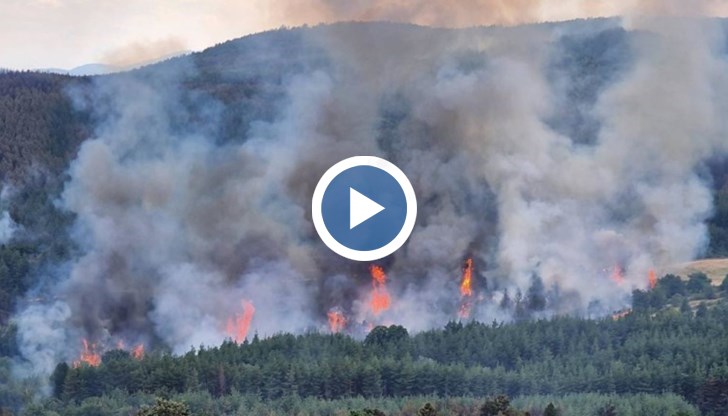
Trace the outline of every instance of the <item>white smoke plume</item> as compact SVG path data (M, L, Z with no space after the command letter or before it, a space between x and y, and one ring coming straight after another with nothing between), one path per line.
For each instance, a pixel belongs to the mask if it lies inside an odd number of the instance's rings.
M9 204L12 193L12 187L8 185L3 185L0 194L0 244L5 244L9 242L18 229L19 227L12 218L7 209Z
M598 30L582 23L449 31L394 25L334 25L299 31L303 44L324 52L329 64L297 71L281 81L284 90L273 117L252 122L245 138L221 143L215 132L225 105L202 93L192 95L194 112L185 106L191 99L182 86L197 75L193 57L156 74L152 70L99 79L91 90L77 92L79 105L93 108L99 121L94 138L84 143L70 169L61 205L77 215L74 236L84 254L72 261L67 277L50 289L53 302L26 307L18 316L21 350L36 370L49 371L56 360L75 358L82 337L110 345L120 340L183 352L200 344L218 344L226 338L226 321L240 312L242 300L256 305L248 336L326 329L326 310L340 307L356 324L399 323L414 331L436 327L458 317L460 265L466 256L475 258L477 281L472 318L488 321L512 318L513 310L502 300L527 295L535 280L543 282L547 307L536 314L583 313L597 300L603 313L627 305L631 289L646 287L648 270L695 258L707 243L704 223L711 210L711 189L695 171L710 155L727 151L722 118L727 73L718 42L722 33L717 22L674 18L659 20L625 19L632 61L602 88L587 113L601 124L592 142L570 135L550 124L569 83L578 82L552 68L563 53L557 45L563 37L589 37L605 27L621 34L622 21L596 22ZM321 174L334 162L351 155L384 156L400 166L412 181L421 204L419 221L406 247L381 263L387 272L391 307L378 316L366 307L371 286L367 265L351 263L332 254L316 237L310 218L310 196ZM614 282L608 277L615 266L623 270L624 282Z

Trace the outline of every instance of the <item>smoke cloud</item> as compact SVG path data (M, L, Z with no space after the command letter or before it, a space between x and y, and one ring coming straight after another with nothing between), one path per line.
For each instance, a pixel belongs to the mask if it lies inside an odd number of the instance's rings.
M394 25L334 25L294 31L301 44L323 53L326 64L299 67L283 76L273 115L252 121L244 136L222 141L219 129L227 104L205 93L185 91L184 83L200 75L193 56L156 70L99 78L90 90L76 91L77 105L95 111L96 137L82 144L59 204L77 216L73 237L83 252L48 290L50 302L29 305L18 315L20 350L37 371L49 371L56 360L76 358L82 337L106 345L139 343L180 353L202 344L217 344L230 336L225 326L247 300L256 307L248 336L326 329L326 312L335 307L347 315L351 334L364 333L368 325L398 323L418 332L458 318L462 260L473 257L476 275L471 320L505 320L520 316L514 306L521 297L542 296L546 305L530 310L532 315L606 313L628 305L631 289L647 287L647 273L698 256L707 243L704 222L711 212L711 188L696 171L707 157L727 151L723 118L728 73L720 46L722 30L716 21L637 17L624 20L453 31ZM391 307L379 314L369 307L372 285L367 265L348 262L331 253L318 239L311 223L310 197L321 174L335 162L352 155L378 155L394 162L410 177L420 202L418 223L406 247L383 261ZM563 103L583 79L571 72L577 64L559 65L570 56L563 46L604 35L625 43L620 63L578 106L597 126L588 140L556 122ZM272 47L261 40L259 52L269 53ZM616 268L623 275L618 282L609 277Z
M154 40L179 39L185 49L200 50L218 42L282 26L314 25L345 20L383 20L449 27L465 27L481 25L508 25L624 15L635 12L674 15L728 16L728 0L681 1L665 0L616 1L600 0L353 0L346 1L334 0L207 0L158 0L152 5L143 0L97 0L93 2L73 0L45 0L25 1L11 0L0 2L0 16L4 18L0 27L0 48L4 51L0 66L12 68L70 68L107 59L114 45L138 45L137 48L153 49ZM155 59L177 50L163 49L163 53L151 57ZM21 42L25 48L16 48Z
M10 199L12 194L12 186L4 185L0 194L0 244L5 244L9 242L18 229L19 227L12 218L7 210L10 203Z
M160 40L141 42L139 41L131 43L106 53L101 62L116 69L127 69L141 66L165 59L180 55L186 52L185 42L177 38L168 38Z

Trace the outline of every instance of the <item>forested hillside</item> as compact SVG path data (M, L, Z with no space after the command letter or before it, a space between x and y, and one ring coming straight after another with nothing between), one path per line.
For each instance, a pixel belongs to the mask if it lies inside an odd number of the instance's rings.
M274 119L276 108L292 75L304 71L311 71L331 65L325 53L300 36L306 28L278 30L230 41L197 53L173 59L135 71L141 77L162 77L168 73L181 73L185 103L191 113L203 117L206 110L196 101L201 97L208 97L203 103L222 106L222 113L213 133L220 142L244 140L252 122ZM34 198L55 198L60 190L58 184L47 188L42 185L58 181L77 151L79 144L92 135L96 125L90 114L92 109L83 107L83 95L94 82L94 77L72 77L46 73L20 72L0 72L0 177L6 186L29 187L28 193L41 193ZM631 52L627 43L628 34L621 30L607 28L587 36L563 36L559 46L564 55L552 63L555 71L565 71L573 80L563 99L564 110L546 122L555 129L583 143L592 143L600 124L586 110L593 106L601 89L629 66ZM705 174L712 178L716 208L709 225L711 240L705 256L716 257L728 255L728 160L716 159L706 165ZM383 37L427 37L445 31L414 26L381 24L377 28ZM353 29L363 32L370 31L370 25ZM601 24L598 20L589 23L597 27ZM395 123L398 114L389 115ZM107 80L120 75L106 75Z
M41 174L50 172L57 174L66 169L79 144L88 137L93 128L88 119L80 112L75 109L68 94L70 85L88 83L89 79L77 78L45 73L23 72L0 72L0 179L6 183L22 183L25 176L33 175L35 169Z
M230 413L247 406L258 407L259 399L282 412L316 413L316 409L331 409L331 403L355 407L356 403L344 399L360 397L368 400L359 405L382 403L380 398L420 396L444 407L473 403L472 399L444 401L436 397L494 397L501 394L522 398L522 409L536 409L535 402L545 406L548 402L533 395L548 395L558 405L564 395L588 392L614 396L614 406L631 395L673 393L686 398L707 415L721 415L728 411L728 366L725 353L728 348L728 306L723 302L712 307L681 311L648 309L617 319L587 320L566 317L545 321L526 321L514 324L451 323L447 328L411 335L401 326L377 327L361 342L342 335L307 334L298 336L283 334L262 340L257 339L238 345L230 341L218 347L201 347L178 358L158 351L137 358L122 350L108 351L99 366L59 364L51 378L54 399L48 401L33 414L45 414L41 408L74 414L118 414L113 408L135 408L155 395L176 397L202 414L210 406L227 406ZM597 395L574 399L594 408L608 404L609 400ZM676 414L685 407L678 401L662 401L674 407L665 413L654 407L644 414ZM479 414L482 402L477 402L461 414ZM20 397L4 392L6 399L20 401ZM565 398L562 407L573 399ZM315 403L306 398L324 400Z
M466 315L442 328L414 332L388 322L354 322L369 333L323 333L321 326L308 325L300 332L242 336L219 345L203 345L180 355L150 323L159 299L144 298L158 287L114 285L113 276L129 277L130 282L163 281L155 262L136 264L113 249L89 275L102 277L73 304L90 315L65 317L74 321L74 350L91 334L117 341L130 334L147 343L141 353L124 348L98 351L84 343L85 360L58 363L50 378L28 371L16 377L26 363L20 357L17 312L68 301L68 292L47 290L69 275L69 263L84 264L79 253L93 245L88 228L73 227L75 216L59 203L81 145L132 114L155 128L163 118L171 138L185 138L186 146L203 136L209 149L190 163L202 179L192 178L179 189L221 186L220 193L205 194L200 206L183 206L192 213L168 223L185 230L208 227L190 240L230 231L213 216L250 195L240 191L250 176L277 169L257 160L245 159L245 173L226 145L247 142L252 132L294 127L275 125L291 102L287 91L300 73L312 74L353 63L347 55L336 61L307 36L324 28L280 29L231 41L125 74L80 77L24 72L0 72L0 214L8 214L13 231L0 244L0 416L21 412L32 415L152 415L154 403L193 415L236 414L422 415L576 415L727 415L728 407L728 277L717 287L704 275L665 276L655 282L642 275L641 286L626 286L618 262L593 273L605 285L581 290L615 289L632 307L604 317L611 309L599 307L597 316L558 316L563 304L548 310L553 299L566 303L576 295L542 284L542 276L532 275L530 289L509 292L499 269L476 257L479 249L493 257L493 249L484 248L496 229L491 225L457 223L462 235L474 229L483 234L459 248L471 264L460 271L461 257L437 265L452 282L432 287L432 292L452 289L452 299L417 297L416 312L455 308L449 319L478 303L491 307L498 322L479 322ZM552 46L555 58L546 61L546 74L562 111L540 121L568 139L574 148L593 145L599 138L600 122L593 111L602 91L633 65L632 33L598 20L570 23L569 29L591 25L592 30L559 33ZM265 230L229 244L224 239L196 252L182 250L171 257L185 265L194 258L219 265L229 284L248 270L242 254L251 251L250 267L284 253L300 260L307 252L275 247ZM728 257L728 159L717 157L698 165L696 175L710 185L714 202L704 257ZM136 178L133 186L110 181L125 192L87 187L110 200L110 211L99 214L101 227L145 213L159 222L178 213L163 207L165 192L133 194L147 178ZM330 260L321 273L333 278L310 284L316 288L316 311L325 329L327 312L350 312L362 286L369 290L369 281L358 281L360 288L342 283L341 275L360 279L359 267ZM398 130L412 108L393 90L377 109L377 144L383 153L397 154L400 134L423 134L423 154L438 131L427 131L423 120ZM457 40L459 32L408 25L378 24L339 24L343 34L355 40L362 34L386 41L406 40L427 46ZM113 94L98 93L101 88L126 83L172 92L159 99L165 114L148 115L134 109L146 96L119 110ZM475 197L452 197L446 191L423 201L423 212L436 205L460 219L474 205L478 216L492 215L491 206ZM147 152L142 159L119 157L117 170L157 172L142 162L180 155L155 143L128 151ZM464 79L492 63L485 56L464 53L441 65L437 78L447 79L454 65ZM437 172L423 176L422 184L439 179L445 188L467 189L471 185ZM263 204L245 206L246 211L269 210L280 223L293 223L285 209ZM279 292L295 292L283 282L258 302L260 320L264 304L280 302ZM631 188L610 206L620 219L635 191ZM466 297L457 286L466 272L477 290ZM155 256L131 242L126 248L145 261ZM303 192L295 173L280 186ZM423 247L430 258L441 254L441 241ZM336 122L324 126L309 124L349 137ZM325 80L303 91L313 95L334 81ZM417 281L429 271L417 263L410 268ZM169 267L162 271L183 277L189 269ZM94 304L107 289L112 306ZM244 179L230 185L223 180L234 171ZM442 166L459 166L458 158L447 154ZM121 228L115 239L146 230ZM180 300L167 309L175 313L189 305ZM331 99L320 112L330 111L342 102ZM160 175L166 180L185 173L173 170ZM192 314L186 323L207 325ZM391 62L386 60L375 64L377 72ZM275 264L272 274L289 272ZM172 298L182 292L168 284ZM270 274L254 279L261 287ZM458 119L446 109L444 120ZM328 310L344 299L350 304ZM449 222L430 234L451 228ZM668 203L681 204L682 194ZM38 393L48 384L48 397Z

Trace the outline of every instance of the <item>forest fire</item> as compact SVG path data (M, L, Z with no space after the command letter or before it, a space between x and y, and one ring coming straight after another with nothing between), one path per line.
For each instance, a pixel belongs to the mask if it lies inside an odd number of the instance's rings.
M622 285L624 282L624 277L622 268L618 265L615 265L612 270L611 274L610 275L611 280L615 282L618 285Z
M473 262L472 258L468 258L465 263L463 269L462 278L461 282L460 289L461 296L466 297L472 296L472 280Z
M143 344L137 344L130 350L128 350L124 341L120 340L116 343L116 349L122 350L129 351L132 357L138 360L144 359L145 350Z
M473 293L472 286L473 262L472 258L467 258L463 267L460 288L461 302L458 314L460 318L468 318L470 315L472 307L472 297Z
M345 329L347 322L346 318L342 311L337 308L334 308L327 313L328 318L329 328L332 333L338 333Z
M132 357L136 359L136 360L140 360L144 358L145 352L144 345L142 344L138 344L132 349L131 353Z
M612 320L617 320L622 319L626 317L632 312L632 308L628 308L616 312L611 315Z
M72 366L76 368L80 367L83 363L95 367L101 365L101 354L97 350L97 344L93 343L89 343L87 339L82 339L82 350L79 359L73 362Z
M657 278L654 269L650 269L648 273L648 281L649 289L654 289L657 283Z
M375 315L379 315L390 307L391 302L391 298L386 287L386 275L382 267L377 265L370 265L370 273L372 277L372 290L369 304L371 312Z
M102 355L107 349L96 343L91 343L86 339L82 339L82 350L78 359L72 363L73 368L77 368L84 364L96 367L100 365L102 361ZM129 351L130 355L137 360L143 360L145 353L145 349L143 344L137 344L130 350L128 350L124 341L120 340L115 343L115 348L119 350Z
M228 319L226 326L226 334L231 337L234 342L238 343L242 343L245 339L249 330L255 311L253 304L249 301L243 299L242 306L243 311Z

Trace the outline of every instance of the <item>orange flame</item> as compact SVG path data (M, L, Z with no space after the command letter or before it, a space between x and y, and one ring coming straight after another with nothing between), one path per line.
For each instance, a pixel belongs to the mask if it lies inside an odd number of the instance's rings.
M648 281L649 287L650 289L654 289L657 283L656 273L655 273L654 269L650 269L648 273Z
M630 314L632 310L630 309L625 309L616 312L612 314L611 318L616 321L617 320L622 319L629 315Z
M342 331L345 327L347 323L347 319L341 311L337 309L332 309L327 313L328 318L329 326L331 333L338 333Z
M95 367L101 365L101 356L97 349L97 345L94 343L89 343L87 339L82 339L82 345L83 347L79 359L73 362L73 367L76 368L80 367L83 363Z
M140 360L144 358L145 352L144 345L142 344L138 344L133 348L131 352L133 357L137 360Z
M616 284L621 285L624 283L624 279L623 272L620 266L616 265L615 265L612 270L610 277Z
M242 303L243 311L241 314L237 314L233 317L228 319L226 327L226 333L237 343L242 343L246 337L255 312L255 309L253 305L250 301L244 300Z
M140 343L136 345L129 351L132 357L140 361L144 356L144 345ZM127 350L126 343L122 340L118 340L116 343L116 348L120 350Z
M473 261L472 258L467 258L463 267L460 289L461 299L461 304L458 312L459 318L466 318L470 316L472 306L471 299L473 294L472 285Z
M370 265L370 271L372 278L372 287L371 297L369 303L370 309L374 315L378 315L389 308L391 303L391 299L386 287L386 275L382 267L377 265Z
M473 262L472 258L468 258L465 263L463 270L461 283L460 288L460 292L463 297L469 297L473 295L472 288L472 280Z

